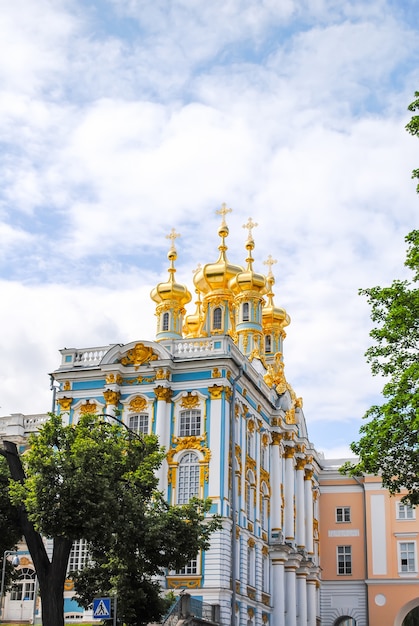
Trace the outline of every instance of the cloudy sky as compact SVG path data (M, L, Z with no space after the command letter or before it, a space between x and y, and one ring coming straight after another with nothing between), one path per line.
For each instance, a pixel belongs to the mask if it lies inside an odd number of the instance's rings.
M231 208L228 259L244 264L245 223L250 215L259 224L255 231L255 270L266 271L263 261L270 253L278 262L274 267L276 304L285 307L292 319L284 349L287 379L302 398L311 441L329 456L347 454L349 442L356 439L365 409L378 400L383 381L372 377L364 358L371 326L367 302L357 294L358 288L387 284L404 274L405 235L417 225L419 202L410 170L419 166L419 142L403 129L409 118L407 107L419 85L419 17L416 0L115 0L0 0L0 284L1 290L0 415L50 411L49 373L60 365L59 348L97 346L155 337L155 317L149 291L167 276L168 233L173 226L180 233L176 279L192 287L192 272L198 264L217 260L219 209L223 201Z

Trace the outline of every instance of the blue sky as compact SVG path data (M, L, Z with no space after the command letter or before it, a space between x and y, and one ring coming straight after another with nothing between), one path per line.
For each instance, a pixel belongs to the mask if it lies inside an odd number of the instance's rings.
M198 264L217 260L219 218L214 213L224 201L234 210L229 216L228 257L236 263L244 264L245 223L250 215L259 224L255 231L255 270L264 271L263 261L271 254L275 257L275 303L286 308L292 320L284 347L287 379L302 398L311 441L329 456L347 455L349 442L356 438L365 410L378 399L383 380L372 377L363 355L369 344L369 309L357 288L388 284L404 275L405 235L416 226L419 201L410 171L419 166L419 143L403 129L409 118L407 107L419 85L419 17L414 0L212 0L112 0L108 1L40 0L0 0L0 285L1 289L0 414L35 413L51 409L48 373L59 367L59 348L97 346L155 337L155 317L149 291L167 276L167 234L173 226L182 236L178 241L177 279L192 288L192 272Z

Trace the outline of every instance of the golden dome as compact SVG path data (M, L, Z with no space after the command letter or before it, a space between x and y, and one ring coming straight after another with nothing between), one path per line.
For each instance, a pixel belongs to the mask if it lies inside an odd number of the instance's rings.
M243 225L243 228L248 228L249 232L245 247L248 252L248 255L246 259L247 265L247 269L237 274L230 280L230 287L235 295L246 292L256 292L262 295L266 292L266 279L264 275L253 271L253 262L252 251L255 246L251 231L258 224L253 222L250 217L247 224Z
M178 304L182 309L191 299L191 295L186 286L175 282L174 277L176 270L174 266L174 263L177 258L177 253L174 244L174 239L181 235L176 234L174 228L166 238L172 239L172 244L167 256L171 266L168 268L169 276L169 281L160 283L152 289L150 296L157 304L168 303L173 302Z
M214 292L222 292L229 291L229 283L231 279L239 273L243 271L243 267L230 263L227 258L226 253L227 247L225 244L225 238L229 235L229 230L225 220L225 214L231 212L231 209L227 209L224 203L221 208L217 213L222 215L222 223L217 232L221 238L221 243L218 248L220 252L217 262L206 264L195 273L193 281L196 289L205 295L208 295Z
M268 260L263 263L269 265L269 271L266 279L267 281L267 302L262 309L262 325L265 330L270 330L276 328L281 329L290 324L291 320L285 309L275 306L273 300L274 294L272 290L273 286L275 283L275 279L272 272L272 265L277 262L269 255Z

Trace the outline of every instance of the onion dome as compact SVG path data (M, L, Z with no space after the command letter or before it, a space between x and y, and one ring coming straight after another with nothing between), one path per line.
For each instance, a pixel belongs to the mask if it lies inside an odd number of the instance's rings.
M166 237L172 240L172 244L167 256L171 266L168 268L169 278L167 282L159 283L151 292L150 297L159 305L165 303L172 306L177 304L179 308L183 308L191 299L191 295L186 286L175 282L174 277L176 271L174 264L177 258L177 252L174 245L175 238L181 236L172 229L171 233Z
M202 308L202 304L199 290L196 288L197 299L195 303L196 307L195 313L190 314L185 317L184 327L183 330L185 337L191 337L191 338L199 336L199 335L203 321ZM198 272L200 268L199 264L194 273Z
M243 271L243 267L232 264L228 261L226 254L227 248L225 244L225 240L229 233L229 230L225 220L225 215L232 210L226 208L225 202L221 209L216 213L222 215L222 223L218 230L218 234L221 239L221 243L218 248L220 252L217 262L206 264L196 272L193 280L196 288L198 290L206 296L216 292L224 292L229 291L229 283L231 279L239 273Z
M290 317L285 310L285 309L275 306L273 301L274 295L272 288L275 283L275 279L272 272L272 265L277 262L269 255L268 260L263 263L269 266L269 271L266 279L267 281L267 291L266 295L267 299L267 303L262 307L262 320L263 330L266 332L270 332L273 330L281 330L286 326L290 324Z
M247 224L243 225L243 228L247 228L249 232L245 247L248 252L248 255L246 259L247 265L247 269L238 273L235 277L231 279L229 287L236 296L242 293L251 292L263 295L266 291L266 279L264 275L253 271L253 263L252 250L254 249L255 245L252 235L252 228L256 227L258 223L254 223L250 217Z

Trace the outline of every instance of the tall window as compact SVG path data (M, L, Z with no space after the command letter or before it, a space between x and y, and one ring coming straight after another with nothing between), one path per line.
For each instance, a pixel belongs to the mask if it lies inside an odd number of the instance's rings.
M249 321L250 317L249 312L249 304L248 302L244 302L242 306L242 318L243 322Z
M338 564L337 570L339 575L348 575L352 574L352 561L351 546L337 546L337 566Z
M401 573L406 572L416 572L415 542L399 542L399 570Z
M403 502L397 502L397 519L402 520L410 520L415 519L415 511L410 505L402 503Z
M187 504L191 498L199 496L199 463L198 456L194 453L185 453L182 457L179 463L178 474L178 485L177 504Z
M201 411L197 409L192 409L190 410L185 410L180 412L180 421L179 436L183 437L190 436L200 436L201 416Z
M77 571L82 570L85 566L87 562L88 558L88 550L87 541L83 539L73 542L72 548L70 554L68 565L68 572Z
M267 555L263 554L262 561L262 591L269 593L270 588L269 585L269 559Z
M169 314L170 313L166 312L164 314L163 312L162 323L162 330L164 331L168 331L169 329Z
M253 458L254 458L254 434L248 427L247 434L247 438L246 445L247 449L246 451L249 456Z
M218 307L213 310L213 328L214 330L218 330L222 328L222 311L220 307Z
M336 510L336 521L337 523L341 523L350 522L351 520L351 514L349 505L344 507L337 507Z
M28 568L22 568L19 572L19 576L13 585L10 595L10 600L16 601L34 600L35 582L35 570Z
M247 550L247 584L253 586L255 586L255 549L249 546Z
M266 335L265 338L265 352L268 353L272 351L271 335Z
M144 434L148 434L149 430L148 431L149 423L149 417L147 413L142 413L138 414L132 415L129 418L129 428L135 432Z

